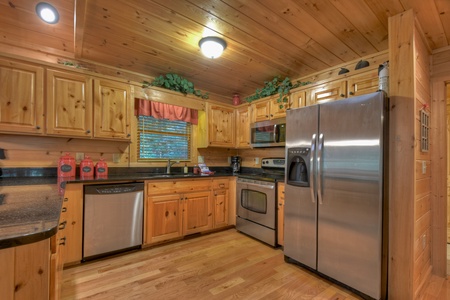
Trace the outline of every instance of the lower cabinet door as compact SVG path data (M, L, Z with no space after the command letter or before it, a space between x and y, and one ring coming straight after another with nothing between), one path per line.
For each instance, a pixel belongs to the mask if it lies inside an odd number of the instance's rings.
M211 199L211 195L210 191L206 191L200 192L185 193L182 198L183 204L183 231L184 235L192 234L210 229L212 229L212 218Z
M178 193L169 195L149 196L147 199L147 237L146 239L147 243L153 243L176 238L182 236L182 216L181 197Z

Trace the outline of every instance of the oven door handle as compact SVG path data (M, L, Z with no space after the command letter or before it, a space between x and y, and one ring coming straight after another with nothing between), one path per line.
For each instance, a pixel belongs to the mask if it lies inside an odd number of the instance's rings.
M248 182L244 183L248 186L251 186L265 189L269 189L273 190L275 186L273 185L262 185L254 183L246 183Z

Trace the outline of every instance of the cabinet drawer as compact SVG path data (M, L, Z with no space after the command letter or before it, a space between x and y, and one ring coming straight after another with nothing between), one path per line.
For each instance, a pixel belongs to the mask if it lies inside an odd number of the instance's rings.
M214 190L219 189L228 189L229 187L229 179L214 179L213 182L213 188Z
M178 193L182 193L196 191L211 190L211 179L182 180L176 179L177 180L163 181L151 181L147 182L147 191L148 195L169 194Z

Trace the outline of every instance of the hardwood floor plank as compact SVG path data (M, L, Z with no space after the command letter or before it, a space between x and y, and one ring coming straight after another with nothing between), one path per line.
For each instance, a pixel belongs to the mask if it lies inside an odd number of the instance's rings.
M209 299L292 299L353 300L361 298L347 290L328 281L298 266L284 262L283 250L273 248L238 232L234 229L186 239L176 242L77 265L64 270L63 275L62 299Z

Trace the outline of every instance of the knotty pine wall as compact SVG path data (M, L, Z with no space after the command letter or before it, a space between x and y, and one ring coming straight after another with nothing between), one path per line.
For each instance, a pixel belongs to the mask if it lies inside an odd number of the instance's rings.
M421 30L420 25L416 22L414 33L414 51L415 61L414 65L415 87L415 124L414 128L416 141L415 154L415 160L416 164L415 173L415 182L414 229L414 279L413 288L418 298L424 291L424 285L426 285L431 275L432 268L431 259L431 241L432 237L431 230L431 204L430 200L431 196L431 156L430 151L426 152L421 152L421 128L420 113L422 109L430 114L430 118L433 118L431 103L431 83L430 79L431 71L431 53ZM423 164L426 164L426 170L423 170ZM434 143L430 140L430 148Z
M433 51L432 60L432 96L433 118L431 119L433 128L432 169L432 197L431 201L432 211L432 257L433 273L444 278L447 276L447 242L450 225L448 218L450 215L450 201L449 197L450 193L449 187L450 169L449 165L450 139L450 124L448 120L450 113L450 47L438 49Z

